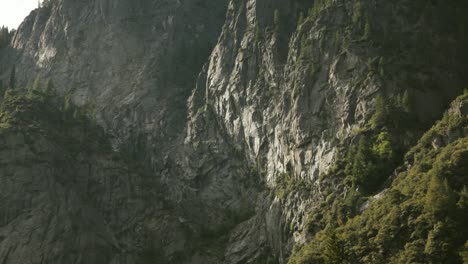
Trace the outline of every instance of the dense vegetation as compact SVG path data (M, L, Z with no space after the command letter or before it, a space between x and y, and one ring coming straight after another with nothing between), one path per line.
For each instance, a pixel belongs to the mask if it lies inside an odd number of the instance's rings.
M2 26L0 29L0 51L6 47L8 46L16 31L14 30L9 30L8 27Z
M396 168L403 163L404 154L416 141L418 136L423 133L421 129L424 125L420 124L412 111L412 97L407 92L396 96L379 96L376 101L376 110L366 125L354 131L355 135L354 140L342 148L342 154L331 169L325 174L321 175L321 180L324 184L322 190L323 200L308 214L306 228L313 233L324 228L340 226L358 213L360 207L368 198L382 189ZM287 198L289 194L298 192L310 193L311 183L305 179L298 179L287 173L283 173L277 177L274 192L281 199ZM338 188L344 191L346 195L340 195L341 191L337 191L337 187L326 183L330 179L339 179Z
M316 234L312 241L294 254L289 263L385 263L466 263L468 254L468 232L465 227L468 217L468 139L465 135L468 124L467 116L452 110L445 114L444 118L431 128L407 154L405 158L408 165L395 179L390 187L384 191L380 199L372 200L368 208L344 224L334 227L330 224L327 229ZM468 92L453 102L453 110L458 105L468 103Z
M38 133L54 140L74 155L78 155L80 153L102 151L110 152L111 149L102 129L98 127L91 117L93 113L90 113L89 107L75 107L66 96L65 100L54 93L53 85L51 81L36 78L32 85L28 86L27 89L15 89L7 88L4 93L0 106L0 128L18 130L34 138L34 135Z

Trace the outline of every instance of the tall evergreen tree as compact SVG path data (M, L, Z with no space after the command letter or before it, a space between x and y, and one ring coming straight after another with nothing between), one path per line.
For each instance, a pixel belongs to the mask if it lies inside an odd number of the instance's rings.
M413 99L408 90L405 90L404 94L403 95L402 102L404 110L409 113L413 112Z
M428 192L427 190L425 205L426 209L436 217L442 217L448 213L455 204L453 193L448 183L447 179L443 179L438 175L436 173L432 173L431 180L428 187Z
M375 108L375 112L371 119L369 123L370 123L372 129L377 129L386 125L388 121L388 117L387 104L385 98L382 96L378 96L376 100Z
M16 81L16 69L15 65L13 65L10 75L9 84L9 88L14 89L15 89Z
M35 80L33 85L32 90L34 90L38 91L42 89L42 85L41 80L39 76L37 76Z
M353 182L357 185L362 186L366 189L368 189L370 177L373 172L372 163L373 157L371 149L371 145L367 136L362 136L360 139L355 157L354 156L353 169L352 167Z
M323 254L325 259L325 263L328 264L343 264L348 263L347 260L347 252L345 243L337 236L335 231L328 231Z
M54 87L53 83L51 79L47 79L44 85L44 93L48 96L52 96L54 91Z

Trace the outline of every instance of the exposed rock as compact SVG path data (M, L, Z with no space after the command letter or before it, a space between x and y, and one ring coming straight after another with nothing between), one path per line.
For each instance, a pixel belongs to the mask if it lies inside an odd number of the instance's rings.
M346 197L353 191L336 175L323 177L355 141L356 132L367 124L373 114L377 96L401 97L406 93L411 95L411 111L426 128L440 117L451 100L461 93L468 80L465 29L458 29L460 12L450 17L454 10L467 10L466 5L458 2L452 6L439 1L421 4L410 0L388 2L332 0L314 8L313 3L300 0L182 0L178 1L160 0L55 0L51 6L33 11L21 25L9 48L1 54L0 80L6 83L15 64L18 87L26 86L38 76L51 79L59 96L67 98L96 118L112 145L104 154L94 151L72 158L45 130L30 147L23 132L17 133L8 128L3 129L0 156L1 196L8 202L4 207L0 232L0 259L5 263L101 263L124 264L149 263L286 263L294 246L303 244L309 239L306 226L309 212L328 199L323 189L332 189L335 197ZM293 182L304 182L309 188L277 196L274 191L278 177L286 173ZM145 173L134 171L129 162L111 160L112 153L126 153ZM467 133L459 130L450 132L447 140L431 142L436 148ZM422 131L407 132L406 145L413 143ZM463 115L468 111L465 102L454 110ZM81 132L70 132L70 140Z

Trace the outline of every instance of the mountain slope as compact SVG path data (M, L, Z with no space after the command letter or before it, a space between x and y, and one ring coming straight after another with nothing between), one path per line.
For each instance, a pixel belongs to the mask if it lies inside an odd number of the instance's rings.
M148 204L148 199L155 196L156 190L145 191L145 181L151 181L146 174L138 172L136 168L113 152L105 133L81 114L79 109L67 107L58 108L62 103L49 94L33 91L27 95L9 90L5 96L1 105L0 123L2 198L1 216L2 221L0 231L2 239L1 243L0 258L5 263L110 263L120 248L127 246L121 243L122 232L138 225L131 217L136 214L142 214L151 208L162 207L156 203ZM126 240L143 240L134 236L125 236Z
M231 145L243 153L253 170L262 176L276 198L262 200L268 210L257 212L258 219L266 229L276 258L283 264L295 245L305 243L310 235L337 222L345 222L357 212L355 208L367 196L375 194L403 160L403 155L442 114L451 101L461 93L466 83L466 40L463 25L467 22L460 11L468 7L461 0L448 5L441 1L426 2L402 1L387 3L371 1L316 1L312 3L304 1L233 1L228 9L227 20L209 63L203 70L189 103L189 119L187 142L196 146L203 142L214 146L212 131L221 131L219 137L227 138ZM360 164L349 158L355 156L361 138L370 138L369 145L390 144L392 157L364 155L361 164L372 163L372 169L358 174ZM243 226L238 228L250 235L245 241L251 241L260 235ZM349 200L341 199L352 189L359 191ZM238 242L245 252L250 252L248 243ZM373 118L377 112L384 118ZM348 172L356 166L354 175Z
M425 133L416 146L407 153L404 166L394 178L391 186L369 200L365 207L361 208L363 212L343 225L331 230L317 234L315 239L292 257L288 263L464 263L462 257L466 252L465 244L468 239L468 235L465 224L468 219L467 211L468 159L468 93L466 93L454 101L442 120Z

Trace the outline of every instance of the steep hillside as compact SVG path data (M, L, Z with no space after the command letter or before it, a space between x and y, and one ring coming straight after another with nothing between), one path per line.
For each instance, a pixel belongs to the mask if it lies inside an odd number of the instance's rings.
M142 234L126 234L128 229L141 225L132 216L136 214L142 215L162 207L162 203L152 202L157 196L158 190L146 190L147 181L151 181L149 175L142 172L134 165L124 159L117 153L113 153L105 133L82 114L80 110L56 99L53 94L32 90L28 94L8 90L1 103L0 128L1 198L3 202L0 209L1 221L0 235L1 239L0 258L5 263L104 263L108 263L117 256L118 249L129 249L124 241L144 242Z
M330 225L342 224L357 213L358 206L368 196L379 192L383 184L403 161L403 155L442 114L448 105L466 87L467 65L465 18L460 10L467 10L467 5L459 0L448 6L445 2L401 1L389 3L370 1L292 1L233 1L228 9L227 20L219 41L200 77L189 103L189 123L187 141L197 147L200 141L212 146L212 130L217 131L245 156L253 170L259 174L273 191L275 199L262 201L270 208L256 215L267 231L276 258L285 263L294 245L305 243L310 235ZM244 242L262 236L257 232L249 232L241 243L244 252L250 252L252 245ZM239 230L263 230L259 228L240 226Z
M148 159L155 167L160 160L153 152L157 152L164 144L173 145L176 138L183 130L185 123L185 105L195 79L216 41L223 22L227 1L210 1L194 0L190 1L146 0L131 1L123 0L88 0L82 1L60 0L50 0L48 4L31 12L18 29L7 54L4 54L2 62L2 79L7 80L12 66L16 65L16 82L19 87L24 87L38 76L44 79L51 78L56 85L58 94L69 97L75 105L95 107L95 115L99 123L116 136L114 145L127 148L133 155Z
M405 163L393 177L391 185L375 196L370 198L360 209L360 214L346 223L335 227L329 224L327 231L319 232L312 241L293 256L288 263L465 263L467 259L467 249L468 233L465 225L468 220L467 209L468 189L468 91L465 94L454 101L442 120L432 127L405 156Z

